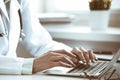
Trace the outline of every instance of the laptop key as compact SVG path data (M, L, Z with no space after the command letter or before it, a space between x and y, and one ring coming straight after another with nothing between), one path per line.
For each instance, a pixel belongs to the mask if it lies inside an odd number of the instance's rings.
M88 72L95 68L99 63L100 62L98 62L90 64L90 67L83 72Z
M98 65L93 69L87 73L88 75L91 74L96 74L96 72L107 62L99 62L99 65Z
M68 73L75 73L84 67L84 65L82 64L78 64L75 68L69 71Z

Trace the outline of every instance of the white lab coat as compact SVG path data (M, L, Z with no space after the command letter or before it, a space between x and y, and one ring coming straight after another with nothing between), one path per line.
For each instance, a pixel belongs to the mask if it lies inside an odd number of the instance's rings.
M9 19L10 24L8 29L9 37L9 47L8 51L5 56L1 54L0 57L0 74L20 74L22 73L22 69L24 62L25 59L23 58L18 58L16 55L16 49L19 42L20 30L20 21L19 17L17 13L18 9L20 8L22 16L22 22L23 32L25 35L25 39L21 42L23 46L25 46L28 51L34 56L37 57L44 53L45 53L50 50L61 49L71 49L71 48L61 43L60 43L53 41L50 35L40 24L38 19L35 14L32 13L30 9L30 0L14 0L10 0L10 5L9 9L7 5L7 9L8 13L10 19ZM18 1L21 3L19 5Z

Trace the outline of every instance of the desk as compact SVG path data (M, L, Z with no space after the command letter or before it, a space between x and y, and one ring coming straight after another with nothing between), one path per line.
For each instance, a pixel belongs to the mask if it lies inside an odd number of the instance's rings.
M72 77L68 77L56 76L42 75L24 75L20 76L16 75L0 75L0 80L85 80L83 79Z
M32 75L0 75L0 80L88 80L88 79L76 77L72 77L62 76L53 76L41 74L36 74ZM120 63L116 63L114 66L114 68L118 69L117 70L117 73L120 77Z

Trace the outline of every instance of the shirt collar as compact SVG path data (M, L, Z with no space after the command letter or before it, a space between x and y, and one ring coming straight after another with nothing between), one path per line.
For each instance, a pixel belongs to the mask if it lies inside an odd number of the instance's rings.
M8 15L6 9L4 2L4 0L0 0L0 8L8 20L9 20Z

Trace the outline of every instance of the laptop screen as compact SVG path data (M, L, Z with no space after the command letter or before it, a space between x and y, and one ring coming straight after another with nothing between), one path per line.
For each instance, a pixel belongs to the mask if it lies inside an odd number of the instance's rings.
M115 55L114 53L114 55L111 61L110 62L111 66L112 65L115 63L117 63L115 62L119 59L120 55L120 48Z

